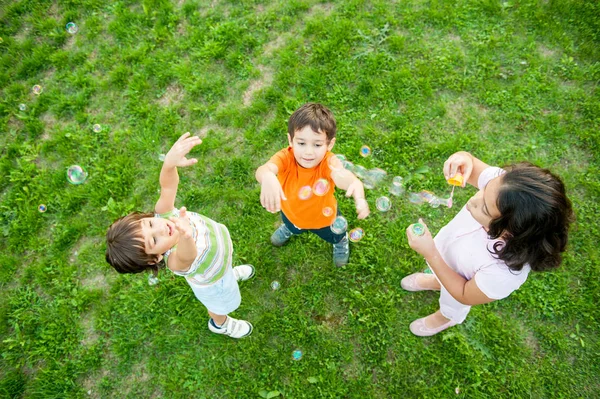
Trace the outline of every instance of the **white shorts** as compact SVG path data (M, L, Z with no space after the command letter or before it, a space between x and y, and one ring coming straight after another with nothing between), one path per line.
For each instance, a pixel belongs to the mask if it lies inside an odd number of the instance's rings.
M200 286L196 285L192 282L188 282L198 300L211 312L218 315L226 315L236 310L241 305L241 296L237 280L235 278L232 268L228 268L222 278L213 284L208 286Z

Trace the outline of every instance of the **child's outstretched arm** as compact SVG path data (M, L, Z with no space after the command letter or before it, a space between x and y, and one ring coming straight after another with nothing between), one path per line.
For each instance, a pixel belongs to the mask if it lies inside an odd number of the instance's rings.
M416 234L411 224L406 230L409 246L414 250L423 256L441 283L454 299L463 304L471 306L475 305L488 303L495 300L486 296L478 287L474 278L468 280L460 275L447 265L436 247L432 236L423 220L419 219L424 231L421 235Z
M444 175L447 180L453 177L458 173L462 173L464 180L462 186L465 187L466 183L468 183L477 188L479 176L489 165L476 158L469 153L464 151L459 151L449 157L444 164L443 169Z
M261 205L270 212L273 213L279 212L281 208L281 200L287 200L278 179L277 180L278 168L273 162L268 162L258 168L255 174L256 179L261 185L261 192L260 197Z
M177 167L184 167L192 165L198 162L196 158L187 159L186 156L194 146L201 144L201 139L197 136L190 136L188 131L180 137L174 144L166 155L160 174L159 180L161 188L160 197L155 206L155 212L159 214L169 212L173 209L179 181Z
M346 197L353 197L354 199L358 219L364 219L371 213L368 204L365 198L364 187L362 182L351 172L343 167L343 166L337 157L332 157L330 161L330 166L332 170L331 175L336 187L346 191Z
M171 254L168 259L168 265L169 269L177 271L188 271L197 255L197 250L193 236L191 225L187 215L187 211L185 207L181 207L179 217L171 217L169 220L175 224L175 227L179 234L179 238L176 249Z

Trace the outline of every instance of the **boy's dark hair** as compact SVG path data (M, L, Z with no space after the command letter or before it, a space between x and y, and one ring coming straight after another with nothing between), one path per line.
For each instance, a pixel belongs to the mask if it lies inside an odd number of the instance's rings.
M288 124L288 133L293 140L295 132L302 129L308 125L310 125L311 129L316 132L324 132L327 137L327 142L330 142L336 136L336 121L331 111L320 103L307 103L302 106L293 113L289 119Z
M140 220L149 217L154 217L154 213L148 213L134 212L126 216L120 218L111 224L107 232L106 237L107 241L106 260L118 273L138 273L150 270L156 275L159 269L164 266L164 260L158 261L158 255L153 255L145 253L145 246L140 236L141 227Z
M525 162L506 167L507 172L503 176L497 200L497 206L501 215L491 221L488 234L493 239L502 238L504 243L499 242L494 245L494 252L511 270L520 271L527 262L533 271L543 271L553 269L559 266L562 260L562 254L567 247L569 224L575 220L570 200L567 198L564 185L561 179L547 170Z

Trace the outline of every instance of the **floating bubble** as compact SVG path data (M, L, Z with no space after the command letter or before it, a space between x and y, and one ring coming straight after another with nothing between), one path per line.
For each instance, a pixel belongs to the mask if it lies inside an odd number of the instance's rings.
M375 188L375 185L373 181L367 178L366 177L363 181L363 184L364 188L369 189L371 189L370 190Z
M297 349L292 352L292 358L294 361L298 361L302 359L303 355L303 353L301 350Z
M77 33L78 32L78 28L76 24L74 22L70 22L66 24L66 29L68 33L73 34Z
M362 179L366 177L368 172L366 168L360 165L355 165L354 168L354 172L356 175L357 176Z
M43 91L43 90L42 86L38 85L34 85L32 88L32 93L35 95L40 95Z
M87 178L87 173L81 166L77 165L71 165L67 170L67 176L69 183L77 185L80 184L84 183Z
M364 230L361 228L355 228L350 231L349 236L350 241L355 242L357 242L361 240L364 236Z
M421 198L423 203L424 202L430 203L435 198L435 194L429 191L425 190L423 190L418 194Z
M330 228L331 228L331 231L335 234L342 234L346 231L348 227L348 223L346 219L342 216L337 216Z
M387 173L385 170L378 168L374 168L369 171L369 175L377 182L384 180L387 175Z
M93 131L97 133L101 131L102 129L101 125L99 124L94 124L93 127Z
M432 269L431 271L430 267L428 267L422 272L425 274L433 274Z
M391 207L391 202L389 198L385 196L381 196L383 197L379 197L376 201L376 208L380 211L384 212L388 211Z
M419 223L416 223L412 225L412 230L414 234L418 236L422 236L424 234L425 230L425 228L423 224Z
M153 274L149 274L148 279L148 284L151 286L153 286L159 283L160 280L155 276Z
M313 186L313 191L315 195L320 196L324 196L329 190L330 184L328 180L324 178L321 178L316 181Z
M371 149L369 146L365 145L363 145L360 149L360 155L363 157L367 157L371 155Z
M38 210L41 214L42 213L46 212L47 208L45 204L41 204L38 206Z
M322 212L325 217L330 217L334 212L332 208L330 207L327 207L323 208Z
M309 199L312 195L312 191L311 187L307 185L300 188L298 195L298 196L301 200L305 200Z
M165 160L166 155L164 154L159 154L158 158L161 162Z
M403 194L405 190L403 186L403 178L399 176L395 176L392 181L392 183L390 187L390 193L396 196L399 196Z
M441 204L440 198L434 197L429 203L432 208L438 208Z
M355 168L355 166L352 162L348 161L343 161L343 167L347 170L354 172Z
M420 195L416 193L409 193L408 196L408 201L414 204L421 204L423 201Z
M345 158L343 155L334 155L328 159L328 166L329 166L331 170L335 171L340 170L344 168Z
M274 291L279 289L280 287L280 283L277 281L273 281L270 285L271 289Z
M23 104L19 104L19 110L22 111L26 111L27 107L26 104L22 103Z

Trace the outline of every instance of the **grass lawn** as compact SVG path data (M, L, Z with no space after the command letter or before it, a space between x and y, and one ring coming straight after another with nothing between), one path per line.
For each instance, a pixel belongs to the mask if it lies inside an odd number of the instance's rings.
M600 5L592 0L474 0L338 1L290 0L197 1L3 0L0 9L0 397L13 398L519 398L596 398L600 393L600 227ZM426 265L408 246L404 229L422 216L437 233L476 190L456 190L454 209L413 205L404 197L393 197L390 212L376 211L375 200L388 191L385 184L366 193L373 213L367 220L357 221L352 202L337 192L339 204L351 227L363 227L366 237L351 246L351 264L339 270L332 265L331 247L314 236L296 237L283 248L272 247L268 238L281 219L261 208L254 170L286 144L287 117L308 100L326 104L338 119L338 136L334 151L367 168L378 167L405 178L409 191L430 190L444 196L450 192L440 169L450 153L465 149L493 166L526 160L551 169L564 179L577 216L563 264L556 272L532 274L522 288L503 301L475 307L463 324L427 339L412 336L409 322L437 310L437 293L407 293L400 288L400 279ZM241 286L243 304L233 315L255 324L252 336L239 341L209 333L206 313L182 278L162 270L159 284L150 286L146 275L118 275L104 260L106 230L113 220L133 210L151 211L158 196L159 157L186 130L204 138L194 153L200 163L182 170L177 203L227 225L235 247L234 264L254 263L258 275ZM89 175L84 184L71 186L65 177L68 166L82 165ZM361 159L358 149L366 143L374 150L370 157ZM73 35L64 28L72 20L79 29ZM291 359L297 348L303 352L302 360ZM282 285L278 291L269 287L274 279ZM34 84L42 87L40 95L32 94Z

